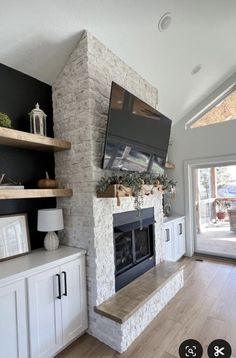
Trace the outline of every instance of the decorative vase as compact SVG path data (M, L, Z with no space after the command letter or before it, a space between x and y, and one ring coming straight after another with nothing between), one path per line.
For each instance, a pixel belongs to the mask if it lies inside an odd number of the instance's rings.
M224 212L217 212L216 214L218 219L221 220L225 219L226 215L226 213Z
M59 246L59 239L56 233L54 232L48 232L45 237L44 242L44 246L47 251L51 251L56 250Z

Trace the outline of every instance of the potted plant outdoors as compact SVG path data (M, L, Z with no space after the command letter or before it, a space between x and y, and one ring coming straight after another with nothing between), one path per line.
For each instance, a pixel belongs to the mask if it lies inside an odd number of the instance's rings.
M215 202L217 210L216 214L218 219L220 220L225 219L227 211L227 210L230 206L230 202L226 200L222 199L216 199Z

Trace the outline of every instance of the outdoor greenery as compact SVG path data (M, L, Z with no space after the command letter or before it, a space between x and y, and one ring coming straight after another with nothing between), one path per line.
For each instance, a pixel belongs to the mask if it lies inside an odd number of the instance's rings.
M216 199L215 201L217 209L218 209L218 212L226 212L227 210L231 205L229 201L220 199Z
M11 128L11 120L7 114L0 112L0 126L2 127Z
M231 181L232 181L232 176L229 170L229 167L227 166L221 166L223 167L218 167L216 168L217 184L219 187Z

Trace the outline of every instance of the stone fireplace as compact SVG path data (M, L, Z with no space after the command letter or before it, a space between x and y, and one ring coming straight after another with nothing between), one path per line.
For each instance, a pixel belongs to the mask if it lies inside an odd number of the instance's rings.
M62 198L57 201L58 206L63 208L65 229L60 240L66 245L78 247L87 250L87 279L89 323L89 333L110 346L120 352L124 351L182 285L182 275L178 276L173 284L169 283L168 294L163 293L160 300L157 295L153 297L153 303L148 301L140 310L123 325L110 320L94 311L94 307L99 305L114 295L121 286L128 283L127 277L122 277L121 282L117 283L117 279L124 271L125 266L129 265L130 277L134 278L143 272L136 273L136 269L140 264L143 269L148 269L162 261L162 243L161 238L162 212L162 197L161 193L144 197L143 208L143 214L142 223L134 217L134 197L121 198L121 205L117 206L117 198L96 198L96 185L99 179L105 174L101 167L109 101L111 82L115 81L153 107L157 107L157 90L90 34L84 31L76 48L53 86L54 135L71 141L72 147L70 151L59 152L55 154L56 176L60 187L70 187L74 190L72 198ZM132 217L133 226L122 238L119 231L124 230L124 226L131 223L123 223L124 213L126 217ZM134 239L134 233L137 239L135 243Z

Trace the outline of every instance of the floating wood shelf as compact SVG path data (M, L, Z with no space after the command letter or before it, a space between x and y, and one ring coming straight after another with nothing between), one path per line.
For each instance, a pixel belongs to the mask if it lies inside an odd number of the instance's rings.
M134 193L132 189L121 184L112 184L108 186L108 187L105 191L101 192L102 191L97 191L97 197L100 198L117 198L117 204L119 207L120 203L120 198L123 197L127 197L134 196ZM142 191L143 195L148 195L153 194L159 192L163 193L164 192L163 187L161 184L156 186L143 184L145 185L142 185Z
M0 127L0 145L12 146L13 147L23 148L40 151L49 151L53 152L67 150L71 148L71 143L67 141L60 139L48 137L43 136L25 132L7 128Z
M32 198L36 198L57 197L71 197L73 193L71 189L4 189L0 190L0 199L17 199Z

